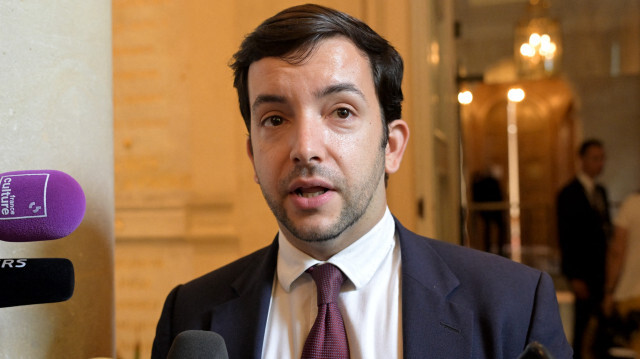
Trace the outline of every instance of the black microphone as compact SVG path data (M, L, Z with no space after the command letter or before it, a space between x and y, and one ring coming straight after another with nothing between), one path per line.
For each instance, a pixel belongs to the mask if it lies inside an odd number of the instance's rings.
M518 358L519 359L554 359L545 346L538 342L535 341L528 344Z
M7 259L0 259L0 308L24 305L61 302L69 299L73 294L75 282L73 265L70 260L63 258Z
M220 335L212 331L194 330L188 330L178 334L174 340L168 353L167 359L229 359L224 339Z

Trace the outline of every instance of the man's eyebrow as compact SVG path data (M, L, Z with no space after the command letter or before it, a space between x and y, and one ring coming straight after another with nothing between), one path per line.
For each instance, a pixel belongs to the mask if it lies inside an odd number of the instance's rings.
M335 93L346 92L350 92L356 94L364 100L367 100L361 90L357 88L354 84L348 83L339 83L328 86L321 90L315 93L316 98L321 98ZM266 94L262 95L258 95L253 103L251 107L254 113L257 107L265 103L276 103L285 104L287 101L285 97L277 95Z
M252 112L256 111L257 107L265 103L278 103L282 104L286 103L286 99L282 96L266 94L264 95L258 95L253 104L252 105Z
M345 92L349 92L353 93L357 95L366 101L365 97L361 90L353 84L349 83L340 83L331 85L319 91L315 94L317 98L321 98L335 93Z

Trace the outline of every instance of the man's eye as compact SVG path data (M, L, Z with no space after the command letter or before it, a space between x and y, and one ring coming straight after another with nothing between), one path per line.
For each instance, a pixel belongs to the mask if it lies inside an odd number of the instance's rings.
M273 116L266 118L263 122L264 126L273 127L279 126L283 124L284 123L284 119L282 117L278 116Z
M337 109L336 112L335 112L338 117L344 119L348 118L350 116L351 112L349 109L343 108L339 108L341 109Z

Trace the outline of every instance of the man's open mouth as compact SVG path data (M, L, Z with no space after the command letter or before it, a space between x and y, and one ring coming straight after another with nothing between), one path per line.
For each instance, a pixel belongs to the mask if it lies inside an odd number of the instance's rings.
M294 192L298 197L311 198L322 195L328 191L328 189L323 187L311 187L309 188L297 188Z

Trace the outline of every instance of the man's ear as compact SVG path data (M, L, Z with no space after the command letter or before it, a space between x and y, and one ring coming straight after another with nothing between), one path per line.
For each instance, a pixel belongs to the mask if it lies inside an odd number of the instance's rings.
M389 136L385 151L385 171L389 174L395 173L399 168L407 145L410 133L407 123L401 119L397 119L388 124Z
M251 135L247 136L246 144L246 148L247 154L252 164L254 171L254 180L257 184L259 182L255 169L255 165L253 152L251 140Z

